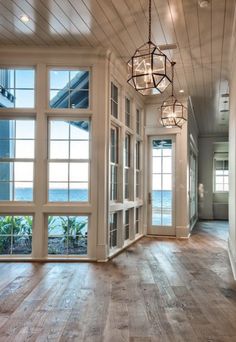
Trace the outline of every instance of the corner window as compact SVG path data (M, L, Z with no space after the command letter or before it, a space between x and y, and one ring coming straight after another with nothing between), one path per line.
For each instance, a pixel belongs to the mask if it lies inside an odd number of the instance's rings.
M48 197L50 202L87 202L89 199L89 159L90 151L89 147L90 131L90 125L89 121L72 121L50 120L49 123L49 190Z
M50 108L78 108L87 109L89 106L89 71L81 70L58 70L54 69L50 71Z
M0 108L35 108L35 69L0 69Z
M33 199L34 162L34 153L35 135L35 124L34 120L28 120L20 119L18 120L0 120L0 201L32 201Z
M215 192L228 192L229 190L229 177L228 164L228 160L219 160L215 159L214 162L215 168L214 173L215 171L215 178L214 176L215 181L214 188Z

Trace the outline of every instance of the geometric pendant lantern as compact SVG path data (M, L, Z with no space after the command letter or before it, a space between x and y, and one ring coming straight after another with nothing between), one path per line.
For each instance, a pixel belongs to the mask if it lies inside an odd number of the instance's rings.
M175 63L173 62L172 61L172 66L173 70L172 75L172 92L171 96L166 99L163 103L160 109L161 109L161 118L160 120L163 127L170 128L177 127L182 128L183 125L186 120L187 122L187 109L183 104L178 101L174 95L174 88L173 84L174 78L174 67Z
M172 67L171 62L168 58L151 40L151 0L149 0L149 37L148 42L144 44L136 50L134 54L131 58L128 63L128 78L127 82L137 91L143 95L150 95L162 93L168 86L172 81Z

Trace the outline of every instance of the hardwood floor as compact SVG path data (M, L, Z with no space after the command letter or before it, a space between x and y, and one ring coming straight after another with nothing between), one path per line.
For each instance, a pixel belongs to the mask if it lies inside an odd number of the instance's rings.
M191 238L187 240L144 238L125 252L106 264L78 263L48 263L44 264L16 263L0 263L0 342L17 341L50 341L123 342L127 341L134 342L210 341L225 342L236 341L236 284L233 280L226 248L227 244L227 224L219 222L204 222L197 225Z

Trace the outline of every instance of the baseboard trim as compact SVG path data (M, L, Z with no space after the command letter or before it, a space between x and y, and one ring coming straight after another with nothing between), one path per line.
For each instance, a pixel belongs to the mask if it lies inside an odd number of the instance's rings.
M234 279L236 280L236 259L232 251L231 246L230 239L228 239L228 253L231 266L233 274Z
M176 238L183 238L188 239L190 235L190 229L189 225L185 226L176 226Z
M107 261L111 260L112 259L117 256L124 251L129 247L131 246L145 236L142 234L139 235L133 240L127 243L126 245L119 249L116 249L116 251L108 256Z

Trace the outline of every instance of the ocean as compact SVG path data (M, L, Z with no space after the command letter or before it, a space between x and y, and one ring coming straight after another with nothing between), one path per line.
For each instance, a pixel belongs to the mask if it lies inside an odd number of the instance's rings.
M67 203L68 199L68 190L54 189L49 191L49 202L66 201ZM84 202L88 201L88 190L81 189L77 190L76 189L72 189L69 193L70 198L69 199L70 202L74 202L79 201ZM33 199L33 194L32 189L28 188L16 188L15 195L15 199L18 201L32 201Z

